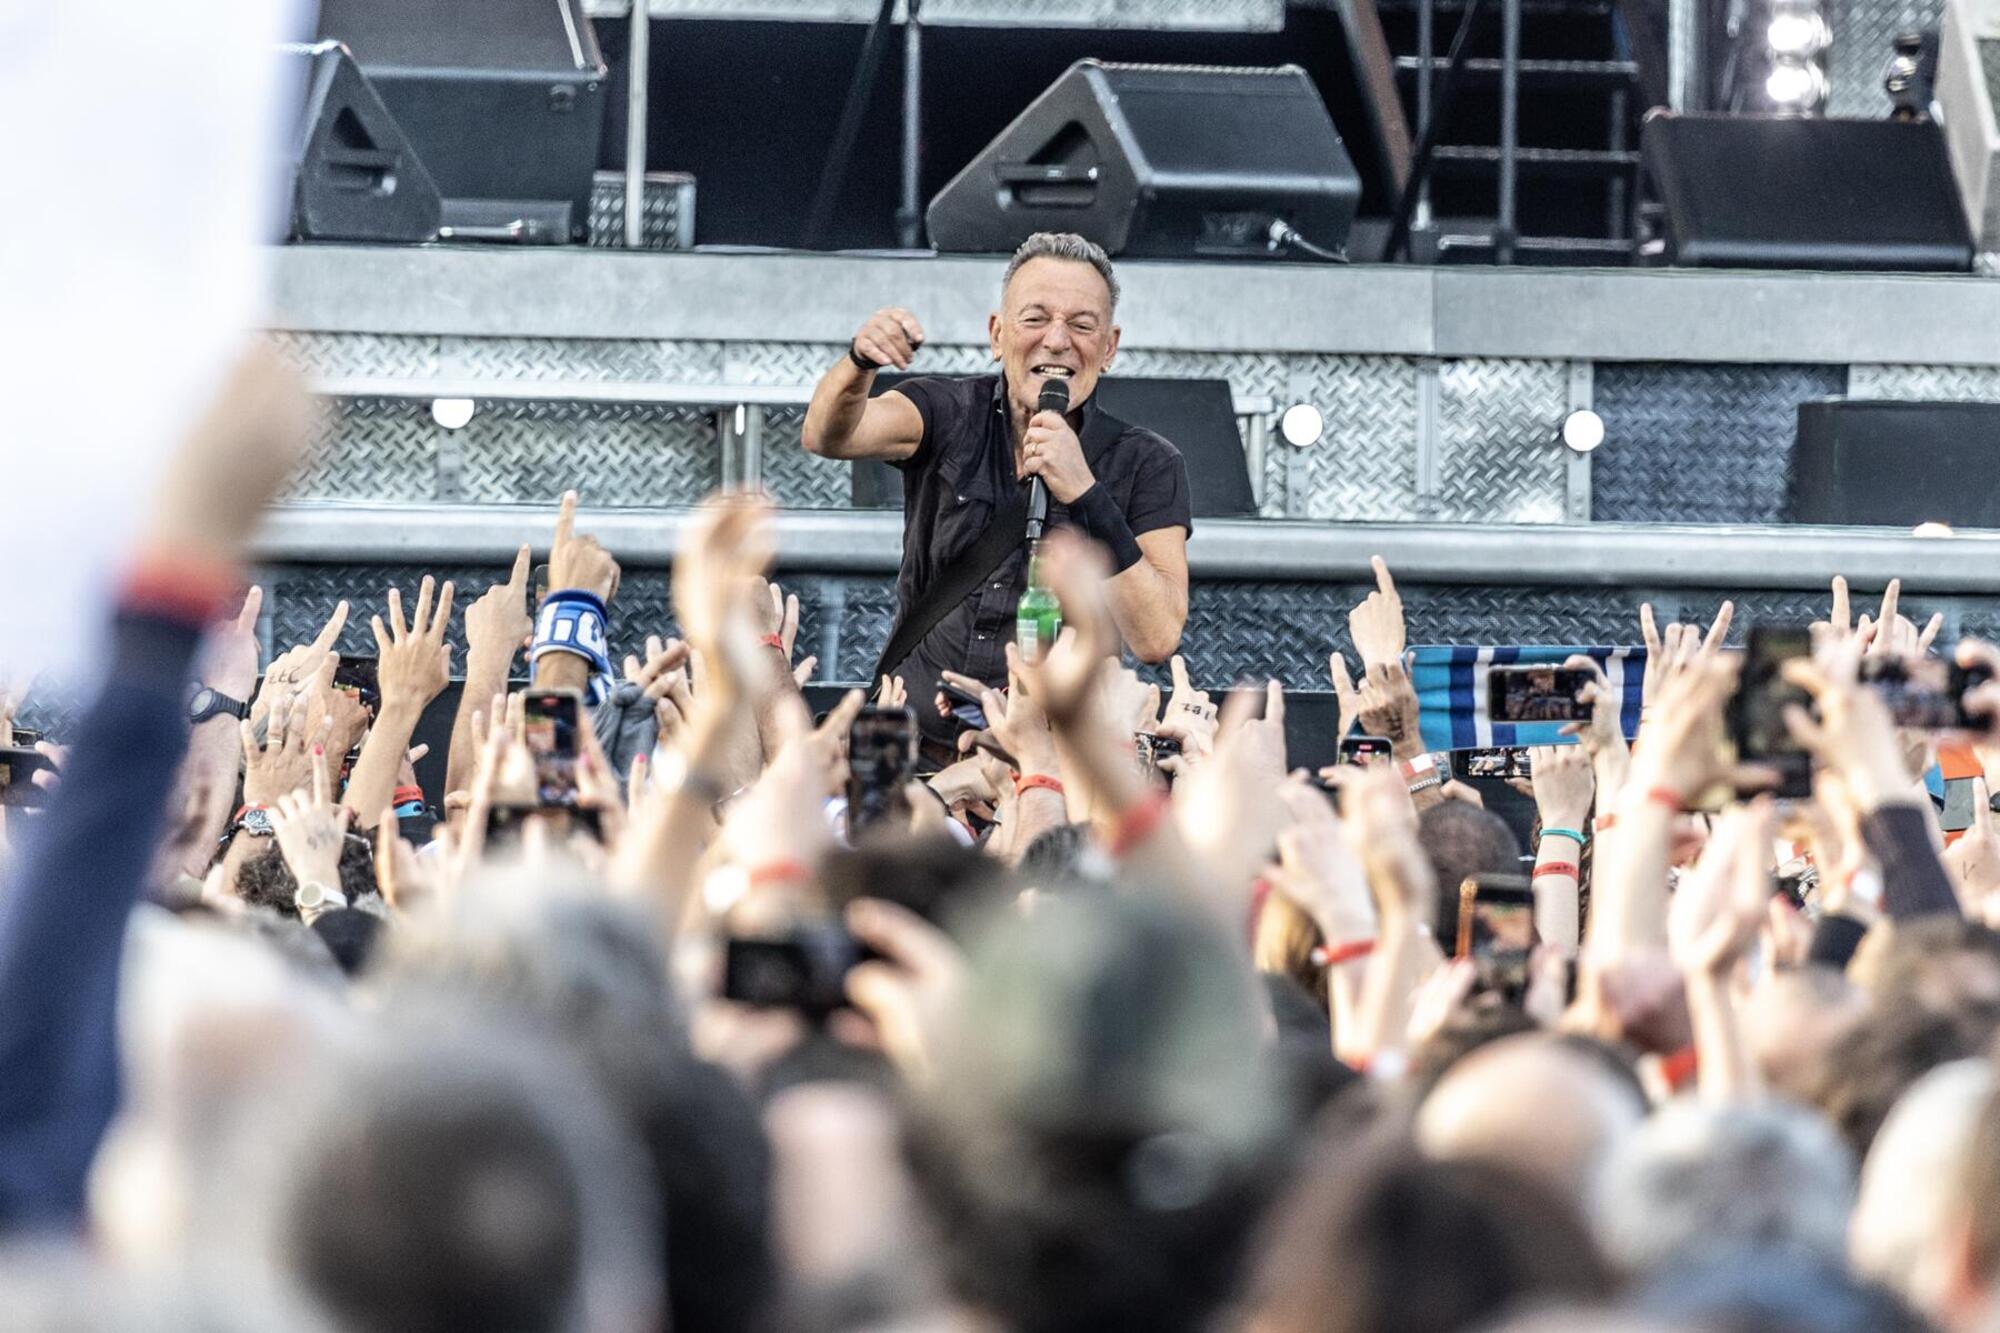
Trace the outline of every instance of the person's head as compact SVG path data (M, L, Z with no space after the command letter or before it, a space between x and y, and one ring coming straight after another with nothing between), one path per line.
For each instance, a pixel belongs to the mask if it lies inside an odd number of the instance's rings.
M235 891L246 904L271 910L282 916L296 920L299 916L296 904L298 882L278 848L273 844L251 856L242 863L235 880ZM344 837L339 864L339 888L351 903L378 892L375 875L374 850L366 837L351 833Z
M1853 1160L1845 1145L1817 1113L1776 1100L1754 1105L1716 1106L1682 1098L1661 1108L1611 1153L1599 1178L1594 1215L1606 1253L1629 1272L1644 1273L1746 1249L1795 1254L1824 1263L1840 1263L1845 1247L1844 1233L1853 1191Z
M1946 1263L1955 1228L1964 1221L1960 1182L1966 1176L1975 1130L1996 1085L1993 1068L1984 1058L1948 1063L1923 1076L1898 1101L1878 1133L1862 1168L1858 1195L1849 1226L1849 1256L1857 1272L1891 1287L1931 1318L1944 1321L1949 1270Z
M1794 1253L1744 1249L1691 1265L1671 1267L1651 1276L1630 1298L1640 1312L1677 1329L1699 1329L1709 1333L1929 1333L1932 1326L1890 1291L1852 1276L1840 1263L1807 1258Z
M392 1007L400 990L443 986L482 1005L552 1025L564 1046L590 1065L622 1120L643 1146L670 1223L665 1232L668 1291L675 1326L732 1332L751 1326L770 1284L769 1153L751 1103L727 1075L693 1058L686 1048L656 937L644 913L611 900L585 877L519 873L494 876L478 886L477 900L440 930L414 927L395 938L380 977Z
M1995 1034L1992 1018L1972 1009L1947 1014L1907 1003L1878 1003L1866 1016L1851 1025L1833 1045L1811 1085L1811 1099L1842 1132L1857 1156L1865 1160L1877 1133L1895 1105L1920 1077L1942 1064L1983 1055Z
M1809 965L1770 972L1756 987L1743 1009L1742 1019L1746 1037L1766 1086L1779 1094L1799 1100L1810 1100L1813 1086L1825 1066L1831 1050L1867 1011L1867 996L1838 969L1823 965Z
M1252 943L1253 963L1261 973L1289 978L1315 999L1324 1013L1329 1005L1326 969L1313 961L1314 952L1323 944L1321 932L1308 914L1283 894L1274 892L1265 899L1258 912Z
M1883 1008L1914 1006L1933 1013L1970 1016L1990 1027L2000 1010L2000 931L1955 915L1937 914L1870 931L1858 950L1849 971Z
M1986 1097L1978 1113L1964 1165L1957 1178L1955 1212L1944 1249L1945 1274L1940 1323L1951 1330L1990 1329L2000 1300L2000 1090Z
M1085 856L1091 847L1091 826L1086 823L1070 823L1046 829L1030 842L1017 863L1016 872L1022 883L1038 890L1060 890L1072 887L1088 877L1084 864Z
M1491 1042L1462 1059L1442 1077L1419 1107L1415 1126L1418 1145L1430 1157L1451 1160L1482 1160L1520 1170L1581 1207L1590 1198L1603 1162L1638 1125L1647 1111L1643 1099L1599 1057L1544 1034L1532 1032Z
M1072 408L1086 400L1116 355L1121 331L1114 320L1119 288L1109 260L1100 246L1072 233L1035 233L1018 247L1003 277L1000 309L988 317L991 354L1001 362L1015 409L1033 414L1045 378L1065 378Z
M1279 1211L1260 1262L1247 1327L1255 1333L1425 1333L1480 1326L1526 1303L1600 1300L1611 1293L1611 1276L1573 1204L1529 1176L1490 1163L1431 1161L1403 1151L1376 1152L1361 1146L1319 1154L1314 1168Z
M1264 1200L1265 1179L1283 1122L1254 978L1216 924L1136 889L1129 893L1048 898L1029 914L998 912L975 931L965 992L939 1043L939 1068L914 1105L907 1147L915 1179L943 1237L948 1278L958 1298L1020 1333L1142 1329L1161 1333L1203 1327L1234 1288L1246 1233Z
M358 1333L463 1333L492 1328L562 1331L651 1326L661 1318L657 1204L643 1177L637 1145L612 1118L594 1080L530 1028L487 1029L478 1016L453 1008L429 1016L401 1014L320 1067L313 1079L274 1106L278 1169L269 1178L269 1195L243 1224L268 1244L277 1269L343 1328Z
M1448 942L1457 938L1460 888L1464 879L1472 875L1521 873L1521 844L1502 818L1465 801L1445 800L1424 811L1419 818L1419 841L1435 875L1438 899L1433 928L1437 941Z
M1458 1006L1421 1045L1412 1052L1408 1080L1413 1097L1420 1102L1452 1068L1476 1051L1503 1039L1539 1030L1537 1025L1519 1005L1501 1002L1497 994L1479 997L1481 1002Z

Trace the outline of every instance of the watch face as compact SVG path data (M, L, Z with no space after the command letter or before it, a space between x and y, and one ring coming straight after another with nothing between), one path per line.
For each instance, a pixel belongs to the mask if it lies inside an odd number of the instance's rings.
M245 832L258 836L272 836L274 831L269 812L263 809L253 809L245 812L241 821L241 827Z

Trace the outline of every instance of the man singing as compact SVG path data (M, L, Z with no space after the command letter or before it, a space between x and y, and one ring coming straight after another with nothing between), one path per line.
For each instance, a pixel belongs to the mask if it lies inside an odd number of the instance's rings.
M1076 528L1110 550L1116 572L1107 591L1126 647L1145 662L1161 662L1177 648L1189 606L1186 538L1191 529L1190 489L1180 451L1158 434L1120 421L1098 408L1092 392L1117 353L1121 330L1114 322L1118 288L1109 260L1100 247L1074 234L1038 233L1019 246L1003 276L1000 310L989 316L989 344L999 375L910 379L871 399L869 390L879 369L908 370L926 336L918 320L903 308L880 309L860 327L846 355L821 377L804 421L804 448L825 458L886 460L904 473L905 535L897 586L899 610L881 672L903 675L911 700L931 700L942 670L954 670L996 685L1006 684L1004 651L1028 574L1023 531L1029 478L1041 476L1049 493L1049 524ZM1067 383L1069 412L1037 411L1043 385L1054 379ZM927 741L951 745L951 721L918 707Z

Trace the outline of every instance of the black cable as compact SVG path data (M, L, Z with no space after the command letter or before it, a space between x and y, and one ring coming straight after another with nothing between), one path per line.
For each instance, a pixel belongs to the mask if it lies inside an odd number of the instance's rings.
M1280 219L1273 221L1269 231L1268 248L1274 252L1280 248L1295 249L1328 262L1345 264L1349 262L1347 255L1342 251L1322 247L1308 240L1292 226Z
M816 249L829 221L849 167L891 27L896 0L882 0L876 17L870 28L845 100L830 151L810 208L801 245L804 249Z

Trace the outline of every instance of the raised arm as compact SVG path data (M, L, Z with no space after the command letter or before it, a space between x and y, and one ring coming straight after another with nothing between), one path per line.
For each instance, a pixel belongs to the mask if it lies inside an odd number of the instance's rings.
M892 390L871 399L869 395L876 373L884 367L906 370L926 335L914 316L898 307L876 311L858 330L847 353L821 376L807 411L800 436L807 452L832 459L875 459L894 462L914 456L925 432L923 418L909 398Z

